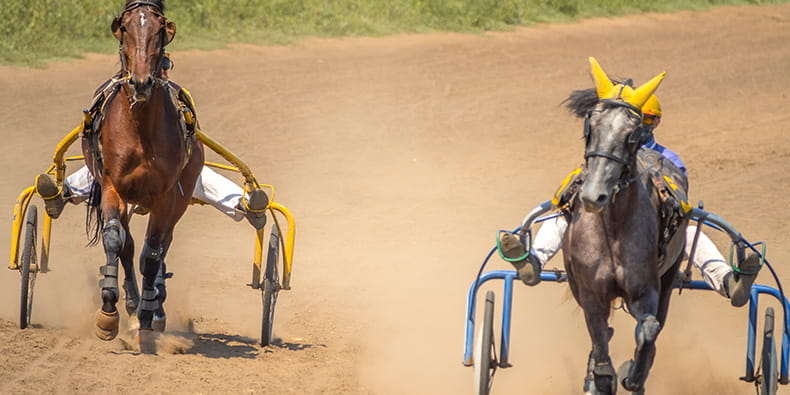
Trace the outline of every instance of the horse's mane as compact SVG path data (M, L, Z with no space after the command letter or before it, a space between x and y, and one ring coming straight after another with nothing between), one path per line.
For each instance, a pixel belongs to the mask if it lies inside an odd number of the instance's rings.
M590 89L574 90L563 102L567 110L572 114L579 118L584 118L589 111L597 104L599 100L597 92L595 88L588 88Z
M587 89L575 90L561 103L565 104L566 109L573 115L579 118L584 118L587 114L599 101L598 95L595 88L591 88ZM612 83L616 85L626 83L626 84L631 83L632 79L624 79L623 82L616 80L612 80Z

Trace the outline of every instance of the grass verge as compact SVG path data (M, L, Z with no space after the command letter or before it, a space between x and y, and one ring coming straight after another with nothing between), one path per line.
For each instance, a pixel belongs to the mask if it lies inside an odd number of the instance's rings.
M495 30L506 30L537 23L568 22L584 18L655 12L670 12L680 10L699 10L722 5L737 5L783 3L789 0L656 0L648 2L636 0L315 0L205 0L199 1L171 0L166 2L166 15L178 25L178 33L172 49L214 49L230 43L283 44L309 36L326 37L349 36L378 36L402 33L421 33L451 31L473 33ZM111 21L123 8L122 1L92 0L4 0L0 12L0 64L23 65L41 67L54 60L79 57L86 52L112 53L117 47L109 29Z

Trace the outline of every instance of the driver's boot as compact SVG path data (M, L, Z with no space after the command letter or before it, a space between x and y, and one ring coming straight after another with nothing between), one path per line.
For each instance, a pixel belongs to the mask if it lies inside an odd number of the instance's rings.
M244 201L239 202L237 209L241 211L245 214L245 217L252 226L257 230L263 229L267 221L265 209L269 206L269 198L263 190L259 189L254 189L249 193L249 197Z
M45 206L45 210L50 217L54 219L58 218L65 206L66 200L60 190L50 176L42 173L36 177L36 191L44 201Z
M751 287L761 267L761 261L760 256L756 253L750 253L739 265L740 272L734 272L726 278L726 283L731 299L732 306L739 307L743 306L749 301L751 293Z
M502 255L511 260L508 260L516 269L519 277L526 285L533 286L537 284L541 281L541 265L538 259L531 253L526 256L526 249L517 236L508 232L500 232L500 247ZM513 261L512 260L524 257L524 259Z

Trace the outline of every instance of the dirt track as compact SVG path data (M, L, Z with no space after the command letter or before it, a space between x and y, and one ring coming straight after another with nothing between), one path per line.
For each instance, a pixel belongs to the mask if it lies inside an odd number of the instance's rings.
M564 175L581 162L581 125L558 105L572 89L590 87L586 56L595 56L610 74L642 82L663 70L669 73L659 91L666 117L657 133L660 141L682 155L690 171L691 198L734 224L749 240L766 240L769 258L785 281L790 280L790 248L787 241L790 197L789 75L790 4L595 20L477 36L455 34L310 41L287 47L241 46L214 52L176 52L173 78L193 91L204 130L233 150L255 170L259 180L277 186L277 199L296 214L298 226L293 290L280 293L275 330L283 344L263 349L256 346L261 310L259 294L247 288L254 234L246 223L234 223L210 208L192 208L179 225L168 261L176 276L169 283L169 348L155 357L127 351L120 340L103 344L92 333L91 315L99 305L95 279L104 256L99 248L84 249L84 208L70 207L54 225L52 272L38 278L33 330L17 330L18 273L8 271L0 276L0 393L154 392L450 394L471 393L472 370L462 366L465 293L498 229L515 227L530 208L549 198ZM92 55L81 61L55 64L44 70L0 67L0 113L6 171L0 179L0 212L8 213L0 228L9 230L13 200L49 163L55 143L76 124L95 87L119 67L115 56ZM737 380L743 374L747 312L712 293L687 293L675 298L647 388L653 393L752 393L751 385ZM534 289L517 286L510 369L498 371L493 393L579 393L589 346L582 316L562 285L546 284ZM614 321L613 358L618 365L633 353L632 320L620 311ZM133 220L140 241L144 221ZM0 255L9 256L6 234ZM758 280L773 285L765 272ZM498 260L490 268L509 268Z

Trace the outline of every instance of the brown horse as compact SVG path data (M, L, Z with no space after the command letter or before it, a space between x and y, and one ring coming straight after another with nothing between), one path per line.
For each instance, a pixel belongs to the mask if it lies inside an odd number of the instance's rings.
M102 340L111 340L117 335L119 320L116 304L119 298L118 279L118 260L122 263L125 274L126 309L130 316L136 311L139 321L139 342L143 352L154 352L153 328L164 329L165 270L164 258L172 241L174 227L187 208L204 160L203 147L183 126L177 103L166 80L159 78L165 47L175 36L175 23L166 19L162 0L127 0L123 13L112 21L111 30L119 42L121 72L104 107L101 130L83 136L83 149L87 163L95 177L89 209L89 218L95 218L95 236L100 230L107 261L100 271L105 276L100 282L103 303L96 317L96 333ZM150 214L140 260L142 278L142 294L138 294L133 264L134 243L129 231L130 203L145 209Z

